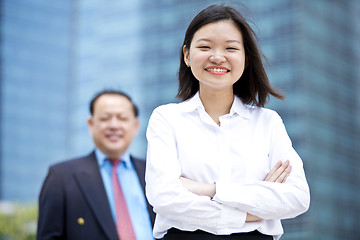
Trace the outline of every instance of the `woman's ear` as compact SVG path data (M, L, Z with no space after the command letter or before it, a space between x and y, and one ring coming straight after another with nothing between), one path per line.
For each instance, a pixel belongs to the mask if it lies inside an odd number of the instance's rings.
M187 66L189 67L190 66L189 55L189 51L186 47L186 45L184 45L183 48L184 61L186 65Z

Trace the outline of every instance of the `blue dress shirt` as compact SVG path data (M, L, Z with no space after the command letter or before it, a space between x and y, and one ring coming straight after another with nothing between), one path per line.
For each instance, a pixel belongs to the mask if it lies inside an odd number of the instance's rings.
M127 152L121 156L121 162L117 168L117 174L122 190L123 191L137 240L146 240L153 239L151 223L144 194L136 172L130 158L129 152ZM114 197L111 174L112 176L112 165L105 154L96 148L95 152L101 175L108 198L114 221L116 221L116 217Z

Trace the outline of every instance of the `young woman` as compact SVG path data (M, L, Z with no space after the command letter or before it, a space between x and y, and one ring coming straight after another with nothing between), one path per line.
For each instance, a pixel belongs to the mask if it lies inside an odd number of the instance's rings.
M166 104L155 109L150 119L147 132L148 145L146 179L146 191L148 199L157 214L154 229L154 238L168 239L278 239L283 232L280 220L295 217L307 210L310 202L309 188L305 177L302 161L293 148L282 121L276 112L263 108L269 95L283 100L283 96L270 86L252 30L240 13L230 7L213 5L200 12L190 24L186 32L180 59L178 97L184 101L177 104Z

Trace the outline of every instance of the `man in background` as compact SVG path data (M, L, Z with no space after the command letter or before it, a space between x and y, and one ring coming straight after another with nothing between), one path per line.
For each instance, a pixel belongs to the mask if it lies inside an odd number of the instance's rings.
M102 91L93 98L90 104L90 111L91 115L88 121L88 126L95 145L95 150L86 156L59 163L50 167L49 171L42 188L39 199L39 214L37 234L37 240L56 239L72 239L76 240L83 239L92 240L107 239L114 240L118 239L141 240L152 239L152 228L155 215L145 197L144 191L145 161L134 157L129 153L128 149L133 139L137 135L139 128L138 109L129 96L119 91Z

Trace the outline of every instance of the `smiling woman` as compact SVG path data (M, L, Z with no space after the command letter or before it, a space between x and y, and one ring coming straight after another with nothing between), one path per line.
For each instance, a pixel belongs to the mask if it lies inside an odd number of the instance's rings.
M225 91L225 88L232 96L233 94L232 86L241 76L244 70L245 64L245 52L242 39L242 35L233 21L229 20L224 20L205 25L195 33L189 48L185 46L183 48L184 60L191 69L192 73L199 82L200 93L204 93L209 88L215 91Z
M154 110L149 121L147 132L148 146L146 176L146 194L157 215L154 227L154 237L173 240L182 239L239 239L246 240L279 239L283 231L280 219L296 217L308 209L310 200L309 189L305 176L301 159L293 148L280 116L274 111L263 108L270 95L281 99L285 98L271 87L261 60L261 56L254 38L252 30L240 13L230 7L213 5L200 12L191 22L186 32L180 59L178 97L184 101L177 104L162 105Z

